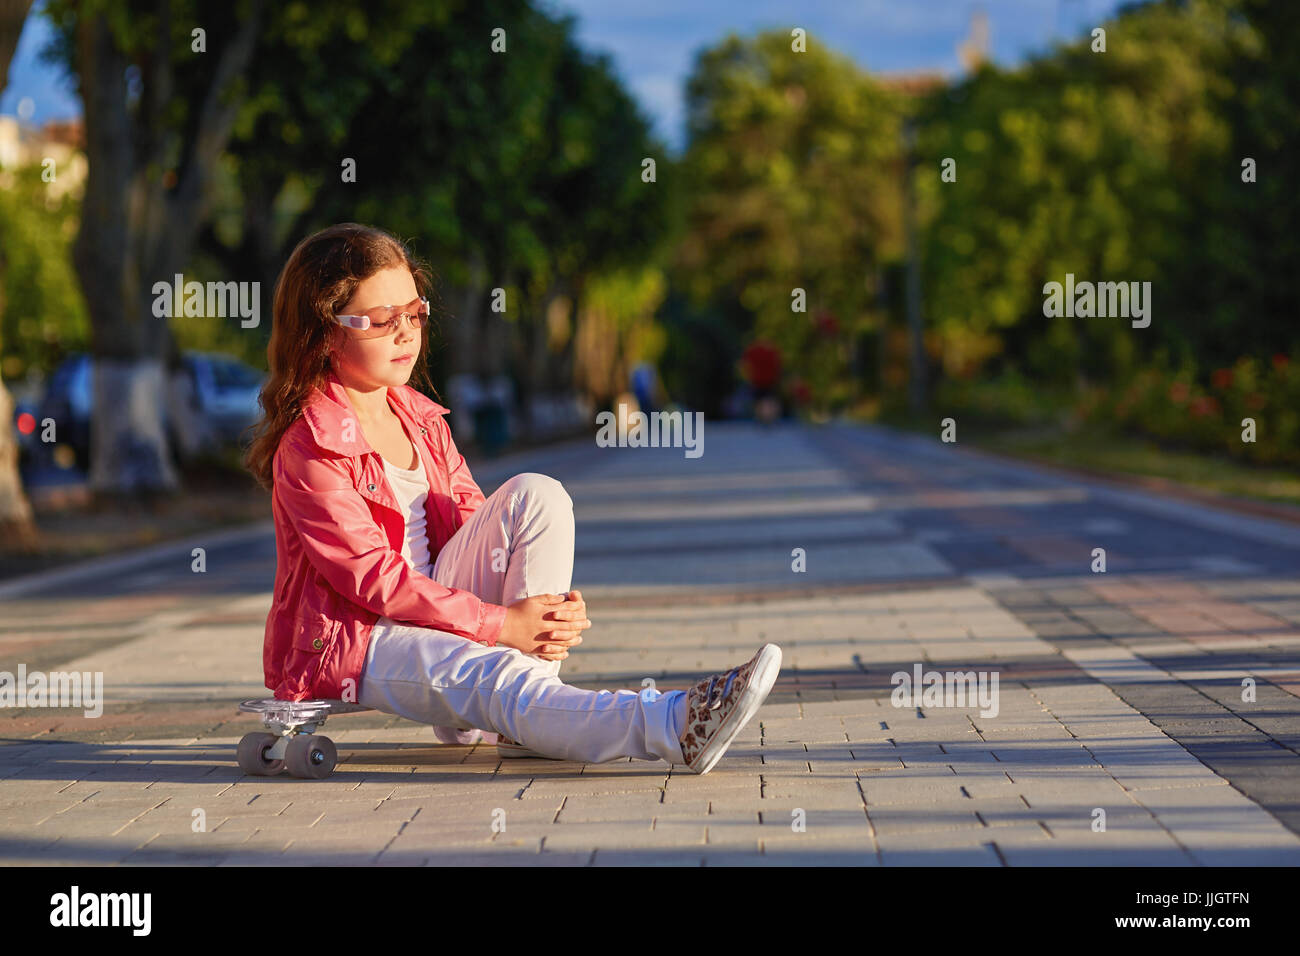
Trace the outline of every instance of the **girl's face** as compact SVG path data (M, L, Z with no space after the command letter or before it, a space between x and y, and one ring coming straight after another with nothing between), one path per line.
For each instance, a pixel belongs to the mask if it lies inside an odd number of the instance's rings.
M410 377L420 353L422 331L414 327L409 318L402 318L395 333L373 338L361 338L356 330L342 326L335 328L336 343L331 350L332 365L342 385L358 391L368 391L378 388L405 385ZM340 314L359 315L374 307L409 303L419 295L414 279L406 266L397 266L377 272L360 283L350 301L340 310Z

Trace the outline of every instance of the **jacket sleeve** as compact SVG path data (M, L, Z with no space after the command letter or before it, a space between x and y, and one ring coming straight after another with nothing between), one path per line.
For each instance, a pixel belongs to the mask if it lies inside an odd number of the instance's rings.
M452 494L459 512L462 525L484 503L485 497L472 477L466 461L455 446L449 427L444 419L440 417L440 432L444 441L443 453L447 468Z
M468 590L449 588L412 569L399 552L392 550L382 529L376 523L364 498L357 492L346 459L322 456L312 442L286 434L275 456L273 467L274 485L309 561L339 594L374 613L406 623L445 631L494 647L504 623L506 607L485 602Z

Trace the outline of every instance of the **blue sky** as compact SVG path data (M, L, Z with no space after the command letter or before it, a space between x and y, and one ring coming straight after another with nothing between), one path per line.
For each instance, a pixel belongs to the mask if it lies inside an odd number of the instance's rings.
M623 80L655 124L656 132L675 149L681 148L683 115L682 88L697 52L732 32L748 35L770 27L805 27L813 43L822 42L871 71L892 72L935 70L954 76L962 70L955 47L966 36L972 12L981 7L989 17L991 58L1002 65L1013 65L1029 54L1049 48L1054 40L1078 37L1121 7L1122 0L805 0L561 0L539 0L543 8L577 15L577 38L584 48L609 52ZM36 54L49 37L42 20L30 14L10 69L9 86L0 98L0 113L14 114L23 98L31 100L33 122L80 115L80 101L57 71L39 62Z

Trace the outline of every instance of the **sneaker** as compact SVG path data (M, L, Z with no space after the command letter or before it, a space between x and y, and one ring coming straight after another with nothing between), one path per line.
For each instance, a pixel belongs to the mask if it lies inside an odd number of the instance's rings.
M772 688L780 669L783 654L777 645L769 643L764 645L750 661L726 672L702 679L688 693L686 725L679 739L687 767L698 775L708 773L723 755L733 740L758 710Z
M433 726L434 733L438 740L445 744L466 746L484 742L485 732L478 729L462 729L453 727Z

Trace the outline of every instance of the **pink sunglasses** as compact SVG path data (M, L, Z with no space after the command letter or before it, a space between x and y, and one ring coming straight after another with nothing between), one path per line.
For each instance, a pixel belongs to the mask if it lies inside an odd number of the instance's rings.
M339 324L359 332L361 338L375 338L394 334L400 326L402 316L407 316L416 330L422 330L428 322L430 309L428 299L421 296L402 306L386 305L372 308L359 315L338 314L334 317Z

